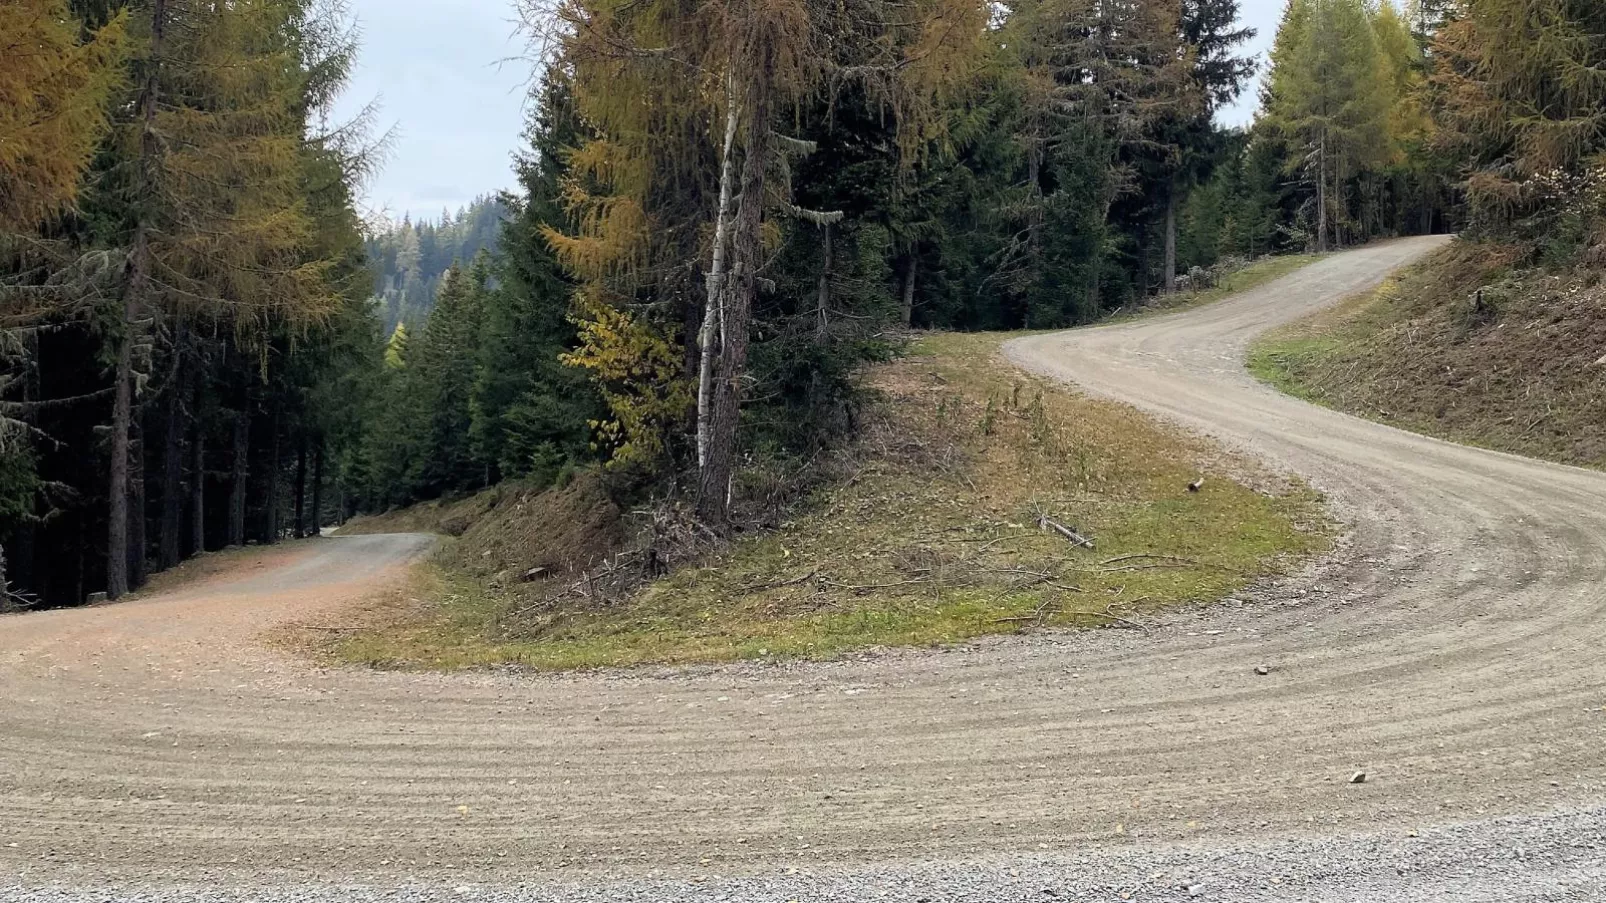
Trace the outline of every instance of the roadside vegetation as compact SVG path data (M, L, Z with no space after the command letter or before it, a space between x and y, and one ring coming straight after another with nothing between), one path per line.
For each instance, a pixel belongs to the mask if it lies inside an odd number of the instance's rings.
M1531 247L1459 241L1414 268L1343 305L1265 335L1251 349L1250 368L1259 378L1301 398L1399 427L1460 442L1582 466L1606 468L1606 270L1592 265L1534 265Z
M1226 258L1208 268L1194 268L1180 283L1177 293L1157 295L1147 299L1141 306L1121 312L1117 317L1134 317L1156 312L1176 311L1207 305L1235 294L1252 290L1324 258L1327 254L1305 253L1291 253L1264 256L1251 262L1240 258Z
M640 575L645 552L627 514L576 525L556 519L598 510L590 474L551 492L504 491L495 501L459 502L447 516L484 509L408 590L380 602L367 615L371 627L309 639L335 660L384 667L447 669L508 664L546 669L784 657L829 658L873 646L949 644L977 636L1046 627L1138 628L1153 610L1216 600L1327 546L1327 526L1316 496L1114 403L1094 400L1011 369L998 355L999 335L923 336L905 358L873 368L869 382L885 402L873 406L859 442L810 465L829 476L776 527L738 538L654 581L620 578ZM616 544L610 559L589 564L577 556L605 540ZM1087 548L1066 536L1066 529L1093 542Z

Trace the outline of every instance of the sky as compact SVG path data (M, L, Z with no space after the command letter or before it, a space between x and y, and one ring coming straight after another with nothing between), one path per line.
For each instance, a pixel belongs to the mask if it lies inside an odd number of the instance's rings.
M519 146L524 123L524 100L532 66L523 60L505 61L522 53L523 41L516 33L512 0L349 0L361 34L361 50L351 83L335 112L336 121L348 118L372 101L378 104L375 133L394 132L384 167L365 188L366 214L377 216L439 219L443 209L457 210L478 196L513 186L512 154Z
M525 115L524 104L530 64L515 59L524 45L516 33L511 0L350 0L362 35L362 52L351 84L336 113L348 116L374 100L378 102L377 131L394 130L387 163L365 188L366 212L372 217L439 219L444 208L454 212L478 196L513 187L512 155L520 144ZM1271 43L1285 0L1240 0L1242 21L1259 31L1244 51L1262 55ZM1251 85L1234 107L1220 112L1221 121L1234 126L1248 123L1258 102L1258 90Z

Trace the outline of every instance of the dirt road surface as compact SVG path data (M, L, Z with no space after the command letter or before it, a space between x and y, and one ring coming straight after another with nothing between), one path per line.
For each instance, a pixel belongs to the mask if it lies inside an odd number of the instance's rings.
M1253 334L1366 287L1439 242L1417 238L1351 251L1211 307L1103 328L1018 339L1006 350L1019 364L1154 411L1309 478L1355 528L1345 553L1318 573L1250 605L1174 615L1150 634L1115 630L996 640L954 651L889 653L853 662L554 677L408 674L319 669L262 644L260 634L278 625L331 623L343 605L397 579L429 540L414 535L337 538L264 554L249 574L116 606L0 617L0 900L116 899L141 887L150 899L838 899L1284 899L1438 899L1606 899L1606 476L1442 443L1303 404L1254 383L1241 362Z

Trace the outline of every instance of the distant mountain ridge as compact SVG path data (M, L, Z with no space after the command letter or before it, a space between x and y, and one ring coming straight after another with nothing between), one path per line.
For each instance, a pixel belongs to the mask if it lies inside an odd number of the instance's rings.
M374 292L386 333L393 331L398 323L420 325L432 310L441 276L456 260L466 265L482 250L494 253L501 225L509 210L498 195L484 195L454 213L444 210L438 222L405 218L398 224L367 237L366 248L374 277Z

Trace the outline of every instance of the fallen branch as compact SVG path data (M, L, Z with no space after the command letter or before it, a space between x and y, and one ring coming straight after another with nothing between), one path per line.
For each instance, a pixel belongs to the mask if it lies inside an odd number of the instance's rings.
M815 569L795 578L782 581L751 585L740 588L739 592L743 594L749 594L777 588L792 586L804 583L818 576L819 572Z
M334 632L348 632L361 630L365 628L358 626L334 626L312 625L300 624L302 625L292 625L298 629Z
M821 580L821 585L861 592L870 590L892 588L924 583L930 579L923 577L918 579L880 584L857 585L840 583L828 580Z
M1092 617L1103 617L1147 633L1149 629L1140 623L1114 613L1113 608L1118 603L1112 602L1107 605L1104 612L1082 612ZM1129 605L1143 601L1150 597L1142 597L1123 603Z
M1091 569L1095 573L1116 573L1131 572L1152 569L1183 567L1187 565L1168 563L1155 563L1157 564L1137 565L1130 565L1118 567Z
M1101 561L1100 565L1109 565L1139 559L1152 559L1191 564L1198 564L1195 560L1178 556L1144 553L1138 553L1119 556Z
M1040 516L1038 522L1039 528L1046 532L1051 530L1058 533L1077 546L1090 549L1094 548L1094 542L1090 539L1085 537L1068 527L1045 516Z

